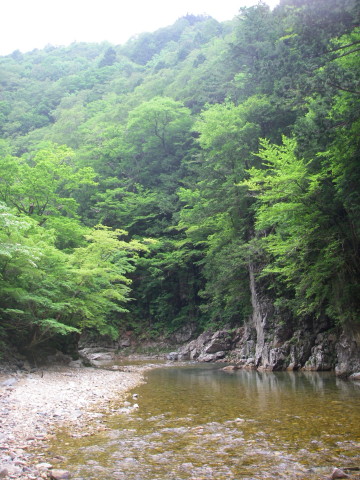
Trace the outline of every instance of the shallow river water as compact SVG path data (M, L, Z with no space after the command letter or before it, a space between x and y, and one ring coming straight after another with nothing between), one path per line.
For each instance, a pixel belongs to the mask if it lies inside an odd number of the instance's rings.
M128 400L140 406L129 413L115 414L105 418L109 430L87 438L74 439L62 432L51 453L64 455L66 460L62 466L71 471L73 479L102 480L148 480L213 479L222 480L280 478L318 478L331 472L333 467L352 468L360 467L360 383L341 380L330 373L280 372L276 373L249 371L224 372L219 365L199 365L157 368L147 373L145 384L136 389L137 399L132 399L133 391Z

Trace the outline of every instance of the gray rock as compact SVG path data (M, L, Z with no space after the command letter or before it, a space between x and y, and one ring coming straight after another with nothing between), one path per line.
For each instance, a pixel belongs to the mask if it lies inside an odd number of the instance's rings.
M16 476L20 474L23 468L12 463L11 464L7 464L2 467L0 467L0 478L4 478L7 476Z
M194 360L196 359L203 362L212 362L225 357L227 351L231 348L232 342L232 336L225 330L221 330L216 332L207 331L202 333L198 338L180 348L177 353L179 360Z
M214 362L216 361L224 358L226 354L224 351L220 351L212 354L201 353L198 358L199 361L204 362Z
M172 361L177 361L179 359L179 355L178 352L171 352L167 354L166 355L166 359Z
M360 372L360 325L346 325L336 344L337 363L335 369L336 374L340 376L347 376L355 372Z
M250 288L252 307L252 314L246 322L235 331L220 330L216 332L212 331L203 332L200 336L179 348L177 352L172 352L166 357L170 360L196 360L206 362L215 361L226 357L229 362L234 362L242 367L273 371L284 370L299 370L318 371L335 370L336 374L342 376L348 376L355 373L360 373L360 324L337 326L325 315L320 318L304 317L294 317L290 311L274 305L274 299L270 297L258 274L261 270L261 265L251 264L249 268ZM355 374L352 379L357 379Z
M189 324L180 328L174 335L174 339L176 344L185 344L183 343L188 342L193 338L194 332L195 332L197 327L196 324Z
M70 362L69 365L70 367L77 368L82 368L84 365L81 359L77 360L75 360Z
M98 353L95 353L90 355L89 357L91 360L102 361L109 361L113 359L114 357L114 355L112 353L108 352L102 352Z
M0 467L0 478L6 478L4 477L8 476L9 472L7 468Z
M7 379L1 383L1 386L11 386L15 385L18 381L15 377L10 377L12 378Z
M71 418L80 418L84 413L83 411L79 410L74 410L74 411L71 416L73 417Z
M211 338L208 344L204 348L204 352L209 354L214 353L226 351L230 350L232 343L232 338L228 331L224 330L221 330L214 333Z
M216 354L200 354L198 358L198 361L201 362L212 362L216 361Z
M82 361L85 366L91 366L98 367L105 363L110 362L114 359L115 355L113 351L101 351L97 348L84 348L79 351L79 355Z
M36 468L39 470L47 470L53 467L52 466L50 463L42 462L44 463L40 463L36 465Z

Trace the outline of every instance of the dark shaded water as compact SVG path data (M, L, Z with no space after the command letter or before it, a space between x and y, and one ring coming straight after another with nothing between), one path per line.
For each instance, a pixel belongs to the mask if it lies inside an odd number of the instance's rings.
M137 389L138 398L130 400L139 404L139 408L128 413L114 415L106 419L109 430L89 438L75 439L61 435L61 449L52 448L53 453L65 455L67 460L62 466L73 472L73 478L82 479L156 480L211 479L318 478L325 473L329 474L334 466L347 467L360 467L360 383L339 380L332 373L307 373L297 372L263 373L252 371L223 372L218 365L190 365L182 367L160 368L150 371L147 376L147 383Z

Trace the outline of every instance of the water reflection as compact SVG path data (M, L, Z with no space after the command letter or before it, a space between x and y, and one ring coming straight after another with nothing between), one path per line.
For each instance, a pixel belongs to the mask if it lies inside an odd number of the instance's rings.
M148 374L148 381L137 390L139 408L130 415L114 415L106 420L110 431L88 439L65 439L69 445L65 454L68 458L66 467L72 470L77 479L103 479L116 478L129 480L210 479L260 479L276 476L282 478L318 478L316 468L324 466L329 472L333 466L360 465L360 395L359 384L342 381L330 373L313 373L287 372L275 373L247 371L223 372L218 365L190 365L185 367L155 369Z

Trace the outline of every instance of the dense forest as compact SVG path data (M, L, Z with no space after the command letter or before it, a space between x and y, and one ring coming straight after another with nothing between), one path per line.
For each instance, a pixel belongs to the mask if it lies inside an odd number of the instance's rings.
M41 348L52 340L63 346L86 329L115 338L125 330L140 336L157 338L177 331L187 324L195 325L197 332L226 325L231 329L244 323L251 313L250 277L252 273L272 301L279 319L326 318L335 326L360 321L360 5L357 0L282 0L273 11L264 3L241 9L233 21L221 23L208 16L187 15L170 26L134 37L123 45L79 43L23 53L16 51L0 60L0 341L26 349Z

